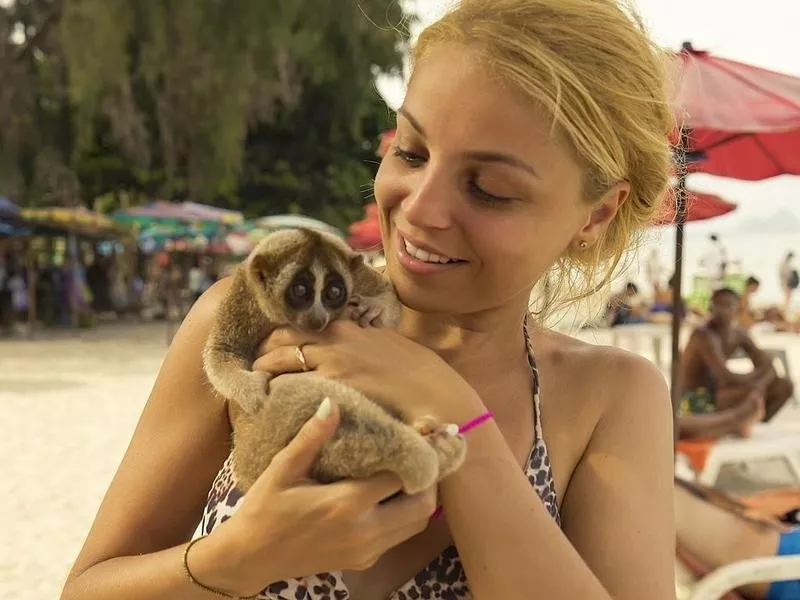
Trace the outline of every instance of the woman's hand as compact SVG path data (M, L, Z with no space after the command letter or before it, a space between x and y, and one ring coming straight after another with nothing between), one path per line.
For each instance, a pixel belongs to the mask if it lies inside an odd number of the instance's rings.
M401 491L401 483L394 474L382 473L363 480L352 480L323 485L310 481L308 473L322 446L334 433L339 421L338 409L328 401L322 404L319 412L306 423L292 442L280 452L247 493L239 510L206 539L199 541L189 554L188 565L197 580L208 586L242 595L252 595L274 582L330 571L368 569L386 551L424 530L436 508L436 487L414 496L402 496L380 503Z
M485 407L474 389L451 367L433 351L390 329L363 327L346 319L332 322L323 333L306 333L287 328L277 330L259 348L253 370L267 371L275 375L300 371L304 368L297 355L297 347L301 346L307 369L351 386L377 402L400 410L409 423L429 416L447 423L461 423L485 411Z

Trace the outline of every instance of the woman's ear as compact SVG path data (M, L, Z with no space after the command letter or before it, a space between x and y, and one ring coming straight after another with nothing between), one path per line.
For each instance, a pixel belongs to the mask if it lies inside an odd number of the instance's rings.
M630 183L625 180L616 184L593 206L585 223L576 236L576 240L587 245L592 245L599 239L613 220L622 204L628 199L630 192Z

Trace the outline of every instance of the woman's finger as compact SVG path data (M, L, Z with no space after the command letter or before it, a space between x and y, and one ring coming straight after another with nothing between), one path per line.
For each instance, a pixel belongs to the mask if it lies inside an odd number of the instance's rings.
M346 499L347 503L353 506L366 508L371 507L401 492L402 488L402 482L396 474L389 472L380 472L367 478L343 480L329 485L329 490Z
M321 342L324 336L318 333L301 331L290 327L282 327L277 329L264 340L260 345L258 350L258 354L266 353L278 348L286 346L294 346Z
M381 522L400 524L412 524L422 522L430 519L437 509L437 487L434 485L429 489L414 495L401 495L377 507L376 512Z
M321 403L316 413L303 426L295 437L274 458L267 471L271 474L271 481L281 486L288 486L300 480L307 480L312 466L316 460L323 446L334 434L339 423L340 415L338 406L327 397Z
M284 346L278 347L258 357L254 362L252 366L252 371L258 371L267 372L277 375L287 373L294 373L314 370L318 365L313 359L313 353L314 343L302 346Z

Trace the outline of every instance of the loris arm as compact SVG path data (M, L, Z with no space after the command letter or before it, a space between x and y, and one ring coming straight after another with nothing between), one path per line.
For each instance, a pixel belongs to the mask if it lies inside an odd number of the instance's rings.
M394 289L388 277L369 266L365 263L363 257L360 255L352 260L353 295L350 301L358 307L354 314L358 320L384 327L396 327L399 322L401 306Z
M230 289L219 307L218 314L207 341L203 356L205 372L210 382L217 392L229 400L237 402L247 413L252 414L257 410L265 396L270 375L262 372L253 372L251 369L256 347L270 333L270 325L246 286L241 273L237 273Z

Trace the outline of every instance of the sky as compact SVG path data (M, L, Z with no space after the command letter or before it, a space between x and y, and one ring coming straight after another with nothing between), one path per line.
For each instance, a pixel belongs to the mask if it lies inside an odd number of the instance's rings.
M633 0L654 38L663 47L678 49L683 41L691 41L694 46L731 59L790 74L800 76L800 0L651 0ZM737 231L754 219L763 221L765 216L779 216L789 214L796 216L800 228L800 177L779 177L763 182L741 182L693 174L688 184L699 191L714 192L739 205L731 215L714 220L713 227L721 231ZM408 0L422 19L422 26L436 19L452 4L451 0ZM379 80L378 88L390 107L397 108L401 103L405 88L403 80Z

